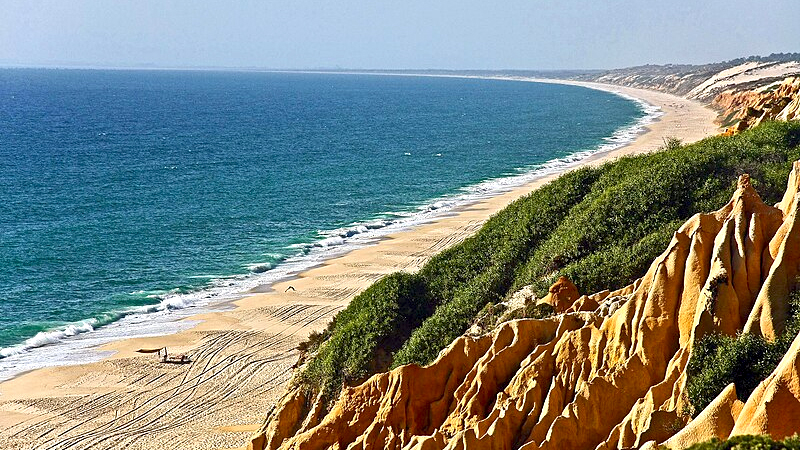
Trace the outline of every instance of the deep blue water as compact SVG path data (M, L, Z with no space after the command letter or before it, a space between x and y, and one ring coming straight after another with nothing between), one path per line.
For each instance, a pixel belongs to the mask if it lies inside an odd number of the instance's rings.
M249 274L271 272L286 259L314 251L313 243L341 244L346 235L404 218L486 180L518 174L547 161L599 148L608 137L645 115L637 103L611 94L572 86L494 80L316 74L286 74L191 71L119 71L0 69L0 345L7 355L24 349L18 345L44 331L63 331L28 341L28 348L115 321L125 312L147 305L183 307L197 297L178 295L243 282Z

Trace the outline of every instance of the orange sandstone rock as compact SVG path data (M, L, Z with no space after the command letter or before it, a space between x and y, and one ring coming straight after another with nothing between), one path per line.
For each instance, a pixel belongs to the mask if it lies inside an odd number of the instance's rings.
M760 383L748 399L736 420L731 435L762 434L768 434L777 439L782 439L797 433L800 428L800 335L797 336L789 350L773 373Z
M687 426L664 442L664 446L670 449L683 449L695 443L709 440L713 438L725 439L729 437L731 432L744 404L737 398L735 386L731 383L700 414Z
M721 92L711 103L722 110L720 116L722 122L736 121L734 125L728 127L724 134L729 135L734 134L757 125L766 120L780 120L787 121L800 119L800 77L789 77L780 82L755 90L742 90Z
M569 309L579 297L578 289L568 278L561 276L549 289L549 293L544 298L540 300L540 303L546 303L552 306L557 313L562 313Z

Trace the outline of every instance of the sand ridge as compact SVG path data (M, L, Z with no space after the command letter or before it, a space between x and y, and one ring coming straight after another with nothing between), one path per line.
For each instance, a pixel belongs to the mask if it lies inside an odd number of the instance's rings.
M35 448L125 448L140 449L175 448L212 449L241 447L285 389L298 355L295 347L313 330L321 329L352 297L386 274L400 270L417 271L430 257L470 236L494 213L557 176L552 174L502 194L460 208L442 219L388 236L375 244L332 259L291 279L274 284L269 292L248 295L235 302L234 310L198 315L187 320L200 320L196 327L173 335L117 341L102 348L117 351L113 357L94 364L40 369L0 384L0 447L12 449ZM589 159L586 164L597 164L619 156L658 150L670 136L689 143L717 133L714 111L694 101L658 92L592 83L565 82L636 97L661 108L664 114L630 145ZM189 365L160 364L157 357L134 353L137 348L168 346L171 353L185 352L195 361Z

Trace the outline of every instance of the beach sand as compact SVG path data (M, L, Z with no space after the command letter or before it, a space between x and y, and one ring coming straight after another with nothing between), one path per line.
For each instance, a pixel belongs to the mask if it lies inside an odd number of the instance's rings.
M113 342L102 349L116 351L115 356L93 364L38 369L0 384L0 449L54 448L215 449L242 447L284 391L298 356L295 348L311 331L320 329L358 293L386 274L401 270L416 271L433 255L473 234L494 212L556 177L551 175L505 193L464 207L434 222L391 235L373 245L356 250L311 269L290 280L277 283L267 292L249 295L235 302L235 309L189 318L202 321L196 326L179 334ZM590 158L585 164L598 164L622 155L656 151L669 136L689 143L720 132L713 122L717 113L698 103L667 94L624 87L568 82L636 97L661 107L664 114L631 144L617 150ZM188 353L194 362L186 365L160 363L157 356L134 353L136 349L168 346L171 353Z

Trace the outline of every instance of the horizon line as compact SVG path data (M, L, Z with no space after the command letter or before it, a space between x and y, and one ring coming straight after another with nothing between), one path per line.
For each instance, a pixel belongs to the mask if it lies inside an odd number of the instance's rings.
M552 68L548 69L522 68L460 68L456 69L450 68L353 68L331 67L301 68L275 68L255 66L180 66L116 65L71 64L29 64L7 63L0 62L0 69L43 69L66 70L126 70L149 71L211 71L266 72L393 72L434 72L499 72L503 71L510 72L600 72L613 69L558 69Z

